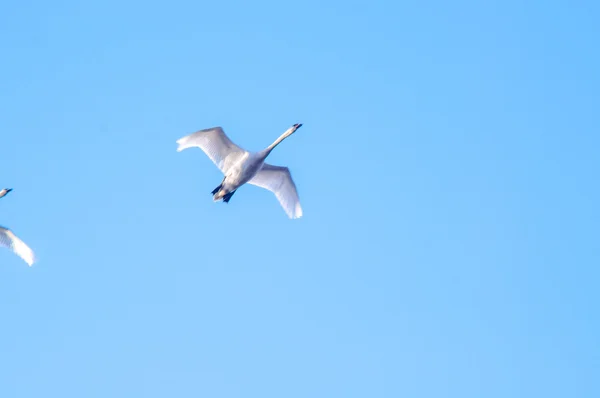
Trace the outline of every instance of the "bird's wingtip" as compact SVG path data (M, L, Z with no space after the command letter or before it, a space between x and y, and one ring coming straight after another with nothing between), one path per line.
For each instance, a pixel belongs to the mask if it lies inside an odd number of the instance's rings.
M296 205L292 214L290 214L290 218L293 219L297 219L302 217L303 216L303 212L301 207L299 203Z
M185 136L177 140L176 143L178 145L177 150L177 152L180 152L190 147L190 146L188 142L189 136Z

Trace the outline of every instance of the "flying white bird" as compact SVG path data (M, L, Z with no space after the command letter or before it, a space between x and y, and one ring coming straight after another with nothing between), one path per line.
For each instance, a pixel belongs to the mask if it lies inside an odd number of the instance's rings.
M35 256L33 251L19 238L9 229L4 227L0 226L0 247L5 247L11 249L14 253L20 257L31 267L35 261ZM0 198L1 198L10 192L13 189L2 189L0 192Z
M274 193L284 210L290 218L300 218L303 214L295 184L287 167L276 166L265 163L265 159L276 146L296 131L303 124L294 124L267 148L258 152L249 152L234 144L227 136L221 127L217 127L201 130L177 140L178 152L191 147L200 147L221 171L225 176L220 185L212 191L213 198L215 202L221 199L227 203L239 187L247 183L267 189Z

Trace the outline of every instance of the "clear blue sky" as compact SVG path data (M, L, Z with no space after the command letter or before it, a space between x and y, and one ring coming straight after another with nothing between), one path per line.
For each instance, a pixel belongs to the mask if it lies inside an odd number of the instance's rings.
M36 250L40 261L31 268L7 250L0 250L0 396L9 398L166 397L377 397L600 397L599 245L598 128L600 58L598 54L600 6L594 1L460 1L276 2L37 1L4 3L0 15L0 76L1 186L15 189L0 202L0 224L10 227ZM253 186L241 188L228 205L212 202L210 191L222 180L218 170L199 149L177 153L175 140L198 129L221 125L235 142L253 151L263 148L296 121L305 125L273 152L269 162L290 167L300 195L305 217L290 221L271 193Z

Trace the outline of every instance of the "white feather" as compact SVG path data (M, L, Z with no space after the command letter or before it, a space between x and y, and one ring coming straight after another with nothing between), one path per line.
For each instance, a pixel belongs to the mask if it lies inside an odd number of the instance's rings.
M229 170L246 152L231 141L220 126L207 129L201 130L181 138L177 142L178 146L177 151L179 152L185 149L193 147L200 147L205 153L222 172L226 175Z
M19 238L9 229L4 227L0 227L0 246L5 247L11 249L14 253L20 257L31 267L35 261L35 255L33 251Z
M289 217L293 219L302 217L302 210L295 184L287 167L275 166L265 163L261 169L248 183L254 185L264 188L274 193L283 208Z

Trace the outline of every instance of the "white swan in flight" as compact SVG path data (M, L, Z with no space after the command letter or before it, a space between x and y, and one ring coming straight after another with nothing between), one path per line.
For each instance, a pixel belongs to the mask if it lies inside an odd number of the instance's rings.
M14 253L20 257L31 267L35 261L35 256L33 251L19 238L9 229L4 227L0 226L0 247L10 248ZM13 190L11 189L5 189L0 190L0 199Z
M274 193L284 210L290 218L300 218L303 214L295 184L287 167L276 166L265 163L265 159L276 146L296 131L303 124L294 124L267 148L258 152L249 152L234 144L227 136L221 127L217 127L201 130L177 140L178 152L191 147L200 147L221 171L225 176L220 185L212 191L214 201L222 200L227 203L239 187L247 183L267 189Z

